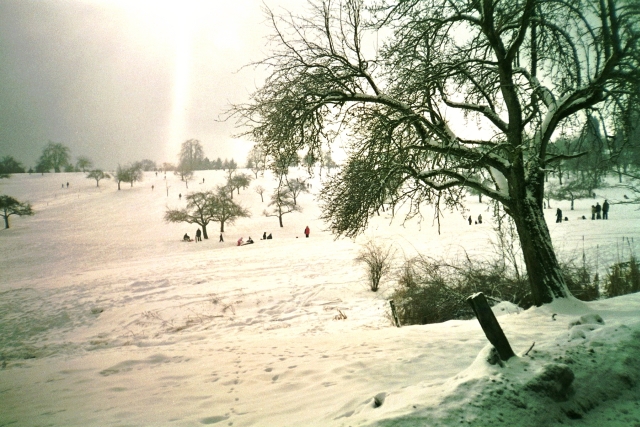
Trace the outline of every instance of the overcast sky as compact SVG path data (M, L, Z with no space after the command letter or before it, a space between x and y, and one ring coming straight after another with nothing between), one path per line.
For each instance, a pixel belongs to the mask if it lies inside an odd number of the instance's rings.
M264 37L269 30L259 0L0 0L0 157L11 155L28 167L34 166L44 146L50 141L62 143L70 147L73 160L82 155L90 157L96 166L112 170L117 164L148 158L157 162L176 162L180 144L191 137L200 140L208 158L234 158L243 164L251 143L233 140L235 122L220 122L220 116L231 104L246 101L262 77L250 68L239 71L242 66L263 57L267 51ZM291 4L293 0L264 0L266 4L275 9Z

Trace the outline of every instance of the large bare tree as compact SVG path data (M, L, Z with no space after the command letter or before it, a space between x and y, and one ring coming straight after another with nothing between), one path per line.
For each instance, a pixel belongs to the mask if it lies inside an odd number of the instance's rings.
M224 228L225 224L233 224L238 218L249 217L250 215L249 211L233 201L229 196L225 187L217 187L215 191L196 192L186 195L187 207L182 209L168 209L165 213L164 218L166 222L186 222L191 224L195 223L201 226L204 239L208 239L207 226L210 222L220 222L220 232L224 232Z
M366 228L368 219L384 204L409 206L409 216L420 214L420 208L426 205L460 207L463 191L469 189L500 202L516 224L534 300L538 305L569 295L557 261L542 210L545 172L568 154L551 150L555 135L580 130L589 112L599 109L605 118L613 105L639 84L639 2L632 0L382 0L369 7L366 0L311 1L308 15L285 14L282 18L267 10L274 29L271 55L259 63L267 67L268 76L263 86L253 93L250 103L233 107L241 125L249 126L248 134L274 162L294 153L320 151L338 138L346 145L348 158L342 170L323 191L324 217L338 235L354 236Z

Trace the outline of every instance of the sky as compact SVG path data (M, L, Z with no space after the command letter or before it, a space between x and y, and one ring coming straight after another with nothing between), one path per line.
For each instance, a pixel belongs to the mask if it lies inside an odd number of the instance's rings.
M242 67L265 56L265 36L269 30L262 8L265 4L276 11L296 3L290 0L256 0L212 1L182 0L0 0L0 152L0 156L11 155L27 167L34 166L44 146L50 141L62 143L70 147L73 160L82 155L92 159L96 167L111 169L119 164L147 158L157 162L176 162L180 143L193 138L201 141L207 158L233 158L242 163L251 145L250 141L233 139L238 132L233 120L222 121L231 103L243 103L260 83L261 74L251 67Z
M144 180L118 190L114 180L102 180L99 187L82 173L18 174L0 181L0 192L33 204L35 216L10 217L10 229L0 229L0 425L22 426L109 427L121 426L310 427L458 426L477 427L628 427L640 425L640 293L585 303L569 299L524 311L505 300L493 308L515 355L502 366L487 363L490 346L476 319L453 320L438 324L393 326L389 302L404 260L419 254L448 260L485 259L497 253L488 242L495 235L490 203L468 195L469 215L485 217L482 224L467 225L462 214L445 212L439 233L430 221L391 219L389 210L373 217L365 233L355 239L335 239L318 218L320 212L316 197L323 184L319 173L309 181L312 189L296 198L302 210L285 215L281 229L276 218L261 214L268 206L254 190L259 185L272 191L279 183L269 171L233 197L253 215L225 225L224 242L219 242L218 222L207 227L210 238L197 243L181 241L185 231L193 238L197 224L163 222L165 209L185 207L188 192L213 189L226 181L224 171L198 171L188 190L177 175L144 173ZM593 199L577 199L572 211L568 201L552 201L554 209L544 209L557 256L580 261L583 249L589 266L599 270L602 284L609 265L639 253L638 224L640 213L636 205L620 204L625 190L611 187L596 190L599 199L613 201L608 221L578 219L589 214ZM392 273L383 277L378 293L370 291L365 268L354 261L369 239L394 250ZM554 223L555 206L561 207L570 221ZM237 247L238 237L253 237L255 244ZM303 170L291 168L290 178L307 177ZM274 234L272 240L259 240L264 231ZM312 229L309 239L302 234L306 224Z

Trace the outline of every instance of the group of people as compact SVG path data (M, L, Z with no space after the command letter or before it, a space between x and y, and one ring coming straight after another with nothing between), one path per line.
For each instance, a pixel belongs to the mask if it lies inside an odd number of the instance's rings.
M249 236L246 242L243 239L243 237L240 237L237 242L237 246L252 244L254 243L253 239ZM267 236L267 232L263 232L263 237L259 240L269 240L273 239L272 235L270 232ZM222 239L222 234L221 237Z
M475 224L482 224L482 216L483 215L479 214L477 220L476 219ZM469 225L472 225L473 221L471 215L470 217L469 215L468 220Z
M202 241L202 233L199 227L195 233L195 242ZM192 240L188 234L189 233L185 233L184 237L183 235L183 240L189 242L194 241L193 238Z
M608 218L608 214L610 207L608 200L605 200L602 206L598 202L594 205L591 206L591 219L594 220L604 219L607 220ZM563 214L561 209L557 207L556 216L556 223L561 223L563 220ZM568 221L568 217L564 217L564 221ZM586 217L582 215L582 219L586 219Z
M254 243L253 239L249 236L245 242L243 237L240 237L237 241L237 246L252 244ZM195 242L202 241L202 233L199 227L195 235ZM262 238L259 240L269 240L273 239L271 232L267 236L267 232L263 232ZM189 242L194 241L186 232L183 237L183 241ZM304 230L305 237L309 239L310 229L308 225ZM219 242L224 242L224 239L222 233L220 235ZM480 223L481 221L481 215L480 218Z
M609 204L607 200L605 200L602 206L597 202L595 206L593 205L591 206L592 220L599 219L608 219Z

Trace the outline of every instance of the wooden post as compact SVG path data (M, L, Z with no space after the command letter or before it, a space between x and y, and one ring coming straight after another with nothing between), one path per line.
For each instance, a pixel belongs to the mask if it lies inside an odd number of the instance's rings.
M471 305L482 328L486 336L490 342L496 349L500 357L504 362L515 355L495 316L490 307L483 293L479 292L467 298L467 302Z
M400 327L400 323L398 318L396 308L393 300L389 300L390 303L392 314L396 327Z

